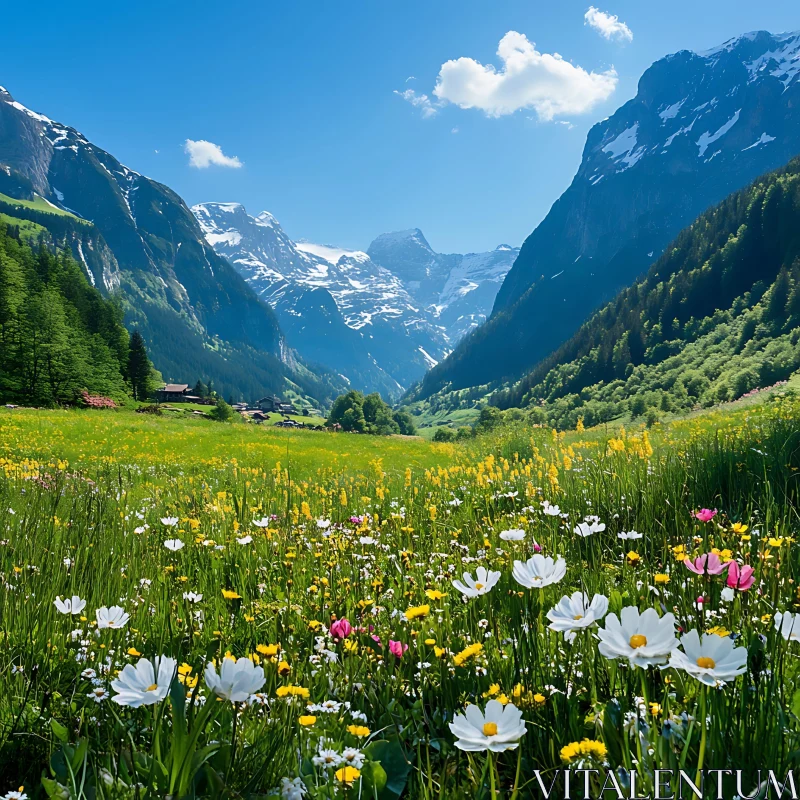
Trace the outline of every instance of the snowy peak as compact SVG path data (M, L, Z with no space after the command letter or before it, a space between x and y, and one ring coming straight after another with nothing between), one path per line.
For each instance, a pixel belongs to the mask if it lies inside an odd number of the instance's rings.
M203 203L192 208L208 242L234 265L255 291L279 313L284 329L297 332L314 346L315 357L323 357L310 332L321 320L318 309L325 296L332 298L345 326L362 336L376 367L385 371L398 386L406 387L447 354L458 339L486 319L497 291L520 250L504 244L487 253L446 255L435 253L419 228L379 235L366 252L289 238L269 211L252 218L240 203ZM346 375L356 386L364 377L331 355L325 363ZM338 359L353 342L335 347ZM300 330L299 319L314 316L316 321L308 320ZM325 317L331 319L329 302Z
M579 175L593 186L633 169L652 171L707 171L707 165L716 160L711 169L758 156L752 151L787 147L787 110L792 117L800 94L800 33L774 34L758 31L737 37L714 49L701 53L682 51L653 64L641 78L638 95L607 120L596 125L589 134Z

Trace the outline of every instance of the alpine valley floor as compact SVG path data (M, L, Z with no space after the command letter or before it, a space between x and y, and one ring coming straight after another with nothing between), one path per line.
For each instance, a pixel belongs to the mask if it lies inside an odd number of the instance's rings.
M760 768L782 776L793 766L800 733L800 629L797 552L800 400L787 391L767 399L653 426L560 432L515 422L464 442L437 444L414 438L287 431L185 418L152 418L126 411L0 409L0 636L0 791L35 798L292 798L518 798L539 796L535 775L562 776L566 766L635 776L640 797L653 792L655 770L739 769L746 794L754 794Z

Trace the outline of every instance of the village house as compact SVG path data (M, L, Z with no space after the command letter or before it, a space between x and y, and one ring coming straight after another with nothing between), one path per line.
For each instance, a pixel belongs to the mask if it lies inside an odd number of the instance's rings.
M287 403L274 396L267 396L260 399L257 404L260 411L268 413L297 414L297 411L291 403Z
M189 393L189 384L167 384L156 391L156 399L160 402L198 402L202 399Z

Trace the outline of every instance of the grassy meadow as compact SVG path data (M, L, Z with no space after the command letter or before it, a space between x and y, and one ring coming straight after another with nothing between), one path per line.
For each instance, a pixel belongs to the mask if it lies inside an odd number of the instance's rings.
M758 791L759 770L796 768L800 746L800 606L798 549L799 401L777 395L768 402L717 411L655 427L561 432L515 424L458 444L433 444L421 439L307 432L115 411L0 409L0 788L6 797L111 798L509 798L540 797L539 780L563 798L562 768L609 769L627 798L631 773L641 797L654 790L655 770L740 769L742 786L725 783L726 797ZM588 777L593 798L604 788L600 773Z

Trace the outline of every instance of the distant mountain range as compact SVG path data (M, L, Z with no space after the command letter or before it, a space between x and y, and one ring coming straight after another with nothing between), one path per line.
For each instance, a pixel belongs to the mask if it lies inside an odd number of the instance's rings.
M466 336L448 358L431 370L410 397L424 398L438 392L498 383L522 376L573 334L589 314L642 274L661 255L668 243L703 211L762 174L782 166L800 151L800 33L773 35L764 31L745 34L705 53L682 51L654 63L642 76L636 97L590 130L575 180L524 244L496 297L490 320Z
M209 244L238 270L255 291L274 308L288 341L309 361L321 364L339 373L357 388L395 398L447 354L462 336L485 319L503 280L519 251L504 244L490 253L442 255L434 252L419 229L380 235L365 252L291 240L274 217L266 211L253 217L238 203L204 203L192 207Z
M199 225L180 197L168 188L128 168L73 129L25 107L0 86L0 170L6 174L2 185L21 199L37 196L55 210L66 210L91 223L80 242L72 236L73 252L86 266L91 281L105 292L115 291L123 302L128 325L138 325L147 341L153 361L167 379L193 381L200 377L213 380L216 388L226 396L249 397L291 389L307 393L325 403L346 385L332 374L314 374L301 363L287 345L273 310L260 300L238 273L207 244Z

